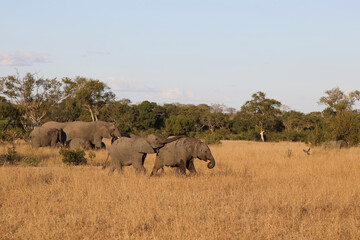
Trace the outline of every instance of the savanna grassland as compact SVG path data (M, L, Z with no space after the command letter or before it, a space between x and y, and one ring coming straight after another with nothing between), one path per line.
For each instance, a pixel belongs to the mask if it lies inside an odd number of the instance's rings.
M187 177L177 175L174 169L168 168L157 177L149 178L155 156L149 155L145 163L148 172L146 176L136 176L132 167L125 167L121 176L116 172L111 176L98 165L104 162L107 152L103 150L96 152L96 157L85 166L67 166L63 164L57 150L41 149L35 152L26 144L15 145L19 156L34 154L41 160L38 167L31 167L21 163L15 166L7 165L0 167L0 239L360 239L360 148L340 149L311 148L311 155L306 155L302 149L307 147L302 143L261 143L238 141L226 141L221 144L210 146L216 161L216 167L211 170L207 169L205 163L199 160L194 161L199 175ZM4 154L9 145L0 145L0 154Z

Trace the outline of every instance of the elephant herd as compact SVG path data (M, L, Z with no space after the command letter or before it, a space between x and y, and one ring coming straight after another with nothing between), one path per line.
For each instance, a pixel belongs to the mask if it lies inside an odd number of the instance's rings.
M63 146L72 148L95 149L106 148L102 140L104 138L113 139L103 168L106 168L106 164L110 155L111 159L109 167L109 174L111 174L116 170L121 174L122 167L132 165L135 169L137 173L146 173L144 166L144 162L147 154L156 154L156 160L152 171L151 176L155 175L159 169L163 169L164 166L175 167L179 169L181 174L186 174L187 168L191 174L196 172L193 162L195 158L205 161L209 161L207 168L212 169L215 165L215 160L208 146L200 140L182 135L165 138L159 135L151 134L143 137L131 134L130 136L122 136L113 123L106 122L102 121L88 122L77 121L73 122L57 122L51 121L44 124L40 127L35 127L29 137L32 147L37 148L51 146L49 147Z
M32 147L36 148L41 147L45 147L66 146L72 148L79 148L88 149L92 148L97 149L104 148L104 144L102 141L103 138L115 138L120 137L120 133L113 123L105 122L104 121L88 122L77 121L73 122L57 122L51 121L44 124L40 127L35 127L33 131L30 133L29 137Z

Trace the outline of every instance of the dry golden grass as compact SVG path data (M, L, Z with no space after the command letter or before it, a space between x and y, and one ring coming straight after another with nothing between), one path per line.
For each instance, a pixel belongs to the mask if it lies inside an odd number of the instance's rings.
M148 177L156 156L149 155L144 165L148 171L147 176L136 176L132 167L124 167L125 173L120 176L116 171L111 177L97 165L105 160L107 151L96 152L96 159L87 166L70 167L63 165L56 150L40 149L36 153L41 159L40 167L29 167L24 165L0 167L0 239L360 239L360 148L334 150L314 148L310 157L301 150L307 146L300 143L260 143L237 141L227 141L220 145L210 146L217 163L213 170L207 169L204 162L196 159L195 164L199 174L192 177L178 176L171 168L166 168L164 174L153 178ZM17 151L24 156L30 154L32 149L25 145L17 145ZM7 146L0 146L0 155L6 151Z

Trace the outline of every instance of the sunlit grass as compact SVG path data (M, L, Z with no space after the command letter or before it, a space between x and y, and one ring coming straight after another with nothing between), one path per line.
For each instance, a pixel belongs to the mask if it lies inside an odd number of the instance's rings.
M133 167L124 167L124 174L120 176L116 171L111 177L99 165L105 161L107 154L106 150L96 151L96 158L86 166L66 166L62 162L57 149L39 149L34 153L41 159L39 167L30 167L23 163L16 166L7 165L0 168L0 239L360 239L360 148L355 148L336 150L317 148L311 149L311 155L306 155L302 149L308 148L302 143L259 143L240 141L227 141L222 144L210 146L216 161L216 167L211 170L207 169L205 161L195 160L195 166L199 174L191 177L179 176L172 168L165 168L165 173L151 179L149 175L155 159L155 155L149 155L145 163L147 175L135 175ZM17 144L16 149L20 156L25 156L35 152L26 144ZM0 154L4 154L10 145L0 145Z

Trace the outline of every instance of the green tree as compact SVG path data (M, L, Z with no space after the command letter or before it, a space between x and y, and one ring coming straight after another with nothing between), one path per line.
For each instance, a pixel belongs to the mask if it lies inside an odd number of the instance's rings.
M264 141L264 137L263 135L265 131L276 129L276 128L279 123L277 120L281 113L280 108L281 104L278 100L266 98L266 94L262 92L258 92L252 95L252 100L247 101L241 108L241 110L251 116L255 124L255 128L261 137L262 141Z
M44 122L50 121L54 121L63 122L80 120L87 121L91 121L91 117L88 112L83 106L73 99L64 99L63 101L56 105L49 111L47 115L44 119Z
M359 141L359 114L352 110L353 106L355 102L360 100L360 91L356 90L351 92L342 92L338 87L331 90L325 91L326 96L320 97L319 104L324 104L327 106L323 112L324 122L324 126L326 129L326 140L344 140L350 145L356 145Z
M155 103L156 102L143 101L143 102L135 106L134 107L136 111L136 128L141 131L146 130L152 129L156 129L160 130L164 126L165 118L165 113L166 115L164 108L163 108Z
M328 128L324 120L323 116L321 112L312 112L310 113L305 115L306 126L305 130L306 138L305 142L308 142L315 146L317 146L325 142L328 137L328 132L327 128Z
M355 103L355 102L360 100L360 91L356 90L351 92L345 92L341 91L338 87L333 89L325 91L326 95L326 96L321 97L319 101L319 104L325 104L326 106L334 111L338 112L343 111L351 111L352 107Z
M202 114L200 119L203 126L206 126L211 132L215 132L215 130L223 128L229 125L229 116L223 113L219 112L211 113L212 112L207 112L203 114Z
M258 134L255 131L255 127L256 123L251 115L245 112L241 111L240 111L235 114L233 119L231 122L231 131L235 134L236 134L238 139L249 140L253 140L258 138Z
M287 141L295 141L304 140L306 125L305 116L303 113L295 111L289 111L284 113L281 117L281 120L284 126L283 136L284 136Z
M189 119L182 115L173 115L166 119L165 124L165 134L169 136L170 135L188 135L191 129L191 124Z
M100 113L99 117L105 121L114 122L115 122L116 127L118 128L121 133L127 133L134 132L136 127L137 126L136 121L137 112L131 104L131 101L128 99L121 99L123 100L116 101L113 103L108 104L103 107L100 111Z
M0 102L0 139L4 141L5 140L10 140L8 136L18 136L22 134L23 132L21 131L22 127L21 122L21 115L19 109L13 104L5 102Z
M360 117L358 112L352 111L343 111L338 113L337 113L335 117L330 120L329 127L331 135L331 139L338 140L342 140L346 141L349 145L356 145L359 143L360 131Z
M191 131L200 133L198 132L206 131L209 127L206 122L206 118L204 116L208 115L210 111L210 107L209 106L205 104L201 104L196 106L191 104L187 104L189 105L182 105L181 104L180 109L178 114L181 115L185 116L190 122L192 127Z
M21 115L21 121L23 128L27 131L31 130L34 126L38 126L49 110L61 100L63 95L61 89L61 83L56 78L52 79L39 78L35 74L27 73L24 77L20 78L19 74L5 77L2 77L0 81L0 93L7 97L12 103L17 105Z
M85 77L76 77L74 80L67 78L62 79L64 86L64 91L67 103L67 105L81 107L85 108L90 114L92 121L97 121L100 109L107 104L115 101L115 95L106 84L98 80L83 78Z

